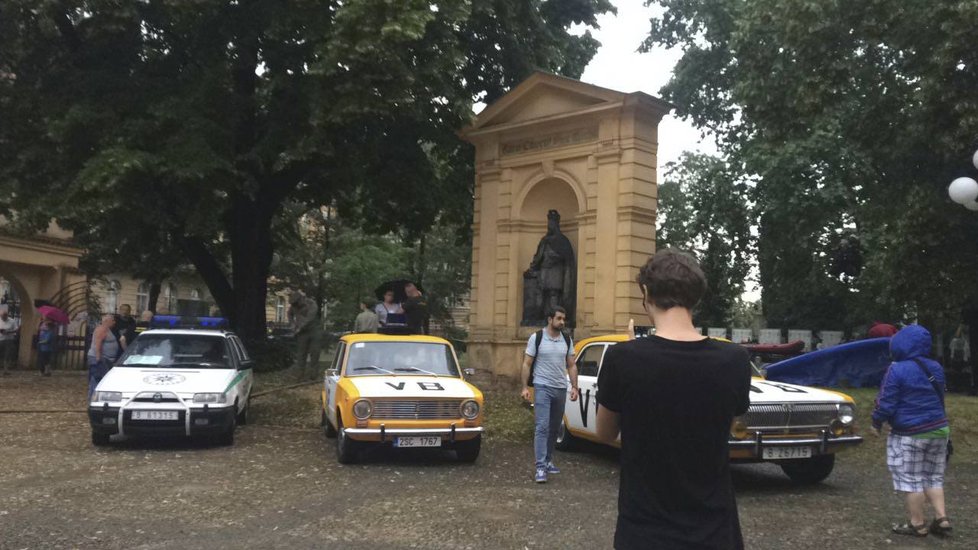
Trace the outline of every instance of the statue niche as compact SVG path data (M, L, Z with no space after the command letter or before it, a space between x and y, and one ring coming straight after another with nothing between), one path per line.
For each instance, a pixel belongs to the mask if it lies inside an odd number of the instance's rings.
M523 313L520 326L540 326L546 323L546 312L556 306L562 306L566 311L566 327L574 329L576 318L576 285L577 265L573 249L569 240L559 229L560 215L557 210L549 210L548 215L548 232L541 240L529 267L523 274Z

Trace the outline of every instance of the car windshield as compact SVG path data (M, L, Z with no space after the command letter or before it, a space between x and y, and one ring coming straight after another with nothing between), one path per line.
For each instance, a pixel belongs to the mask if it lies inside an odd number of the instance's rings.
M436 343L410 342L356 342L350 347L345 376L394 375L412 375L459 376L454 357L448 345Z
M145 334L138 336L119 361L119 365L129 367L151 366L155 368L233 368L223 336L172 334Z

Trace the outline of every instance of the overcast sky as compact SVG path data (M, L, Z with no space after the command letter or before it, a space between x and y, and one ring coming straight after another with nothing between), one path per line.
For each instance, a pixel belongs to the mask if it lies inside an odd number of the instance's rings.
M658 8L643 6L643 0L613 0L618 12L617 16L609 14L599 18L600 29L591 33L603 44L581 77L582 81L624 92L641 91L657 97L662 86L669 81L673 69L682 54L678 49L668 50L661 47L647 53L638 53L637 48L648 35L650 27L649 21ZM706 152L716 152L711 138L701 140L699 131L690 124L671 115L663 120L659 128L658 163L660 183L664 174L663 168L666 163L677 160L684 150L700 150Z

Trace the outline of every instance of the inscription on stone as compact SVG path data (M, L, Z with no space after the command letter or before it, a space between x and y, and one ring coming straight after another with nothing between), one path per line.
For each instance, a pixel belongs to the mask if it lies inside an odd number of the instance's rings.
M515 141L502 143L502 155L512 155L532 151L559 147L598 140L598 127L594 127L580 128L572 130Z

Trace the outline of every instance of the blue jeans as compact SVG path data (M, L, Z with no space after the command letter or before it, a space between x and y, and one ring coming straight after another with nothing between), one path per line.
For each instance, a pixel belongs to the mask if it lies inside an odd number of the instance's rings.
M104 359L97 361L92 357L88 357L89 375L89 387L88 396L90 401L97 385L105 375L111 369L113 361Z
M536 385L534 389L535 432L534 437L535 467L539 468L544 467L552 461L554 447L559 426L564 414L566 394L566 388L558 388Z

